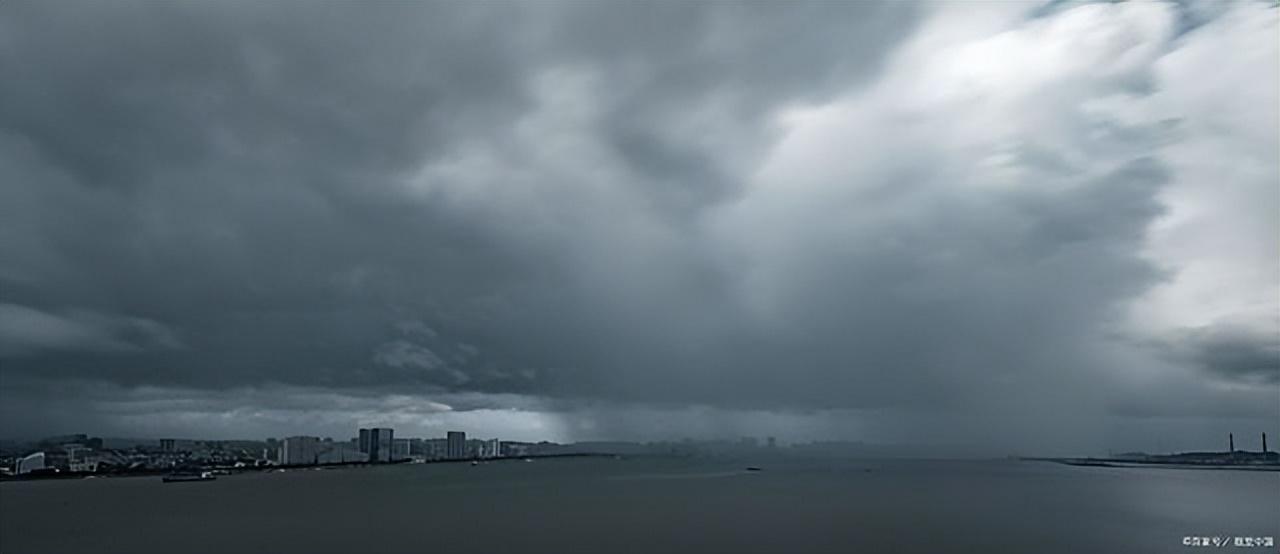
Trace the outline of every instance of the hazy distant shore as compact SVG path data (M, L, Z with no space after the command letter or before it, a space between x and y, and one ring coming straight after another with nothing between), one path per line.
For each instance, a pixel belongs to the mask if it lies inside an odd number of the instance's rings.
M1020 460L1050 462L1075 466L1123 468L1155 468L1178 469L1217 470L1272 471L1280 471L1280 463L1257 462L1231 463L1162 460L1138 460L1111 458L1072 458L1050 457L1024 457Z

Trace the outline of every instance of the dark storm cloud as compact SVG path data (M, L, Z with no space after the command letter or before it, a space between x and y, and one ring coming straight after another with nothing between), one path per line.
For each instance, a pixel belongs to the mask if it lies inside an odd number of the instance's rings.
M971 414L976 422L1024 411L1054 416L1115 404L1098 385L1123 368L1099 346L1127 302L1167 276L1140 253L1172 177L1168 162L1150 153L1171 135L1168 122L1095 121L1083 106L1098 98L1154 94L1156 54L1086 72L1043 83L1008 82L1024 99L933 105L949 85L894 87L925 67L909 57L929 11L909 3L782 4L428 4L394 5L9 3L0 6L0 219L0 354L4 356L4 397L50 397L61 383L107 382L102 391L75 388L103 410L132 418L148 409L222 419L263 417L278 424L301 421L324 405L366 415L416 405L409 412L520 409L604 414L630 406L664 406L676 410L898 410ZM1256 351L1249 342L1200 341L1195 360L1226 374ZM1013 147L985 136L1011 121L1018 123ZM1156 44L1136 17L1118 31ZM828 119L787 118L814 107L836 106ZM194 404L158 406L150 396L180 395Z
M84 311L64 314L52 314L16 305L0 304L0 354L9 355L35 354L44 351L86 350L100 352L122 351L136 352L154 349L179 348L180 343L170 330L156 322L139 318L106 316Z
M69 11L19 3L9 7L4 66L14 78L2 93L6 159L13 162L5 199L13 232L4 245L18 262L5 277L12 301L39 309L72 305L112 312L142 313L175 326L192 341L191 350L120 358L20 358L9 367L50 375L90 373L139 384L155 378L223 385L274 377L305 382L375 384L384 378L402 378L412 364L386 362L387 346L378 342L398 320L430 313L464 330L485 325L484 305L512 288L533 289L565 270L561 246L544 244L548 252L523 252L527 244L505 245L505 222L462 219L432 200L414 203L396 192L394 184L416 165L448 154L448 145L503 136L530 108L528 79L551 65L585 64L616 78L618 103L601 123L600 138L624 146L641 174L665 174L653 184L689 192L650 191L697 197L705 186L718 186L705 167L714 153L669 146L642 126L643 117L678 117L680 106L713 94L718 87L746 85L751 97L736 105L733 117L748 117L781 93L827 90L840 70L859 78L910 24L910 7L831 11L842 24L793 44L784 29L797 29L808 20L798 17L765 33L733 33L735 27L773 19L773 10L741 6L721 11L708 6L575 10L437 5L395 8L301 10L284 6L208 6L90 5ZM477 360L476 377L460 379L482 387L486 376L532 375L532 369L486 367ZM843 49L818 48L839 65L797 63L820 41L839 42ZM426 347L394 341L404 351ZM860 29L868 38L843 35Z
M521 75L516 33L489 30L480 8L401 11L382 8L294 10L285 5L104 5L85 3L54 10L28 2L6 7L6 85L3 117L7 128L86 186L144 187L166 169L190 170L216 162L219 170L267 164L266 169L309 180L328 174L345 183L363 171L386 173L419 159L432 145L449 141L472 118L504 118L517 108Z
M1174 358L1188 361L1205 370L1231 380L1276 384L1280 382L1280 336L1231 325L1216 326L1186 330L1176 343L1164 346Z

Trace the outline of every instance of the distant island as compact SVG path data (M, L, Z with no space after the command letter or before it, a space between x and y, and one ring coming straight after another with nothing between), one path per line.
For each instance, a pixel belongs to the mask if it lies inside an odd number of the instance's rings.
M1249 451L1236 449L1233 433L1228 435L1228 450L1220 452L1212 451L1203 451L1168 454L1149 454L1141 452L1132 452L1100 458L1023 457L1022 460L1037 461L1047 461L1077 466L1116 467L1164 467L1194 469L1220 469L1280 471L1280 453L1267 449L1267 436L1262 433L1262 451Z
M1194 469L1218 469L1280 471L1280 452L1258 452L1236 451L1234 452L1194 452L1160 455L1140 453L1127 453L1115 456L1099 458L1095 457L1075 458L1047 457L1024 457L1019 459L1031 461L1047 461L1077 466L1116 467L1164 467Z

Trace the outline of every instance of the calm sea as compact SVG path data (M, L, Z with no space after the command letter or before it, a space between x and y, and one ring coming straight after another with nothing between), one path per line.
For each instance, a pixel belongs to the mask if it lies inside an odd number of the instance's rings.
M263 553L636 552L799 553L804 552L993 553L1194 552L1202 549L1182 545L1184 536L1270 536L1280 540L1280 472L1264 472L1074 467L1038 462L846 461L631 459L569 459L461 464L427 464L224 476L213 482L162 484L158 478L103 478L87 480L0 483L0 553ZM1274 552L1278 549L1227 547L1229 552ZM761 466L764 471L744 472L747 463Z

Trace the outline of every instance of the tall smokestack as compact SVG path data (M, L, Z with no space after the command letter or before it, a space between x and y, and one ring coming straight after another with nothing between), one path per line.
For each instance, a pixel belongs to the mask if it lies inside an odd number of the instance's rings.
M1266 432L1262 432L1262 449L1264 454L1268 452L1266 436Z
M1234 453L1235 449L1234 448L1234 438L1232 433L1229 433L1229 452L1230 452Z

